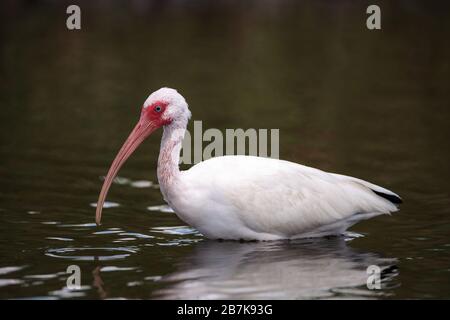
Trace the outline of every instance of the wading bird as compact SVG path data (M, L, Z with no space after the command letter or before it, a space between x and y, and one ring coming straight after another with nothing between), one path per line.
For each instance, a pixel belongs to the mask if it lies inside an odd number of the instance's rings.
M402 202L398 195L384 188L356 178L327 172L290 162L276 159L248 156L225 156L213 158L199 163L184 172L179 170L180 152L188 121L191 115L185 100L175 89L161 88L150 95L143 105L139 121L116 156L105 179L98 200L96 212L96 223L100 224L103 205L108 191L121 166L139 145L153 132L160 127L164 128L158 162L157 173L160 189L165 200L181 220L194 227L207 237L213 239L248 240L272 240L339 235L355 223L381 214L397 211L397 205Z

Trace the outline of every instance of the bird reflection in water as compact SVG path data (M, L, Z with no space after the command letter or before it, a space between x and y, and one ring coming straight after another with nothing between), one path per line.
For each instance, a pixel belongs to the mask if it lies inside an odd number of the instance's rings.
M329 239L321 239L294 241L256 242L237 243L231 242L204 241L197 244L194 252L178 265L179 270L162 278L166 285L153 296L159 299L294 299L317 298L343 298L347 297L372 298L389 295L389 287L396 286L397 266L397 259L380 257L373 253L362 253L349 247L343 237ZM381 290L369 290L366 285L368 277L367 268L370 264L381 267Z
M93 280L93 284L92 282L93 287L97 289L98 294L100 299L105 299L108 297L108 293L107 292L104 288L104 283L102 279L100 274L101 266L97 266L92 272Z

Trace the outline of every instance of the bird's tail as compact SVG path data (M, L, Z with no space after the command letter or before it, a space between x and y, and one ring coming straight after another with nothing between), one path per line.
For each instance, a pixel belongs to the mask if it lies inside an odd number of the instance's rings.
M397 206L403 202L402 198L397 194L387 189L371 183L364 180L352 177L341 175L335 174L335 175L347 178L348 179L352 180L368 188L372 191L377 195L389 201Z

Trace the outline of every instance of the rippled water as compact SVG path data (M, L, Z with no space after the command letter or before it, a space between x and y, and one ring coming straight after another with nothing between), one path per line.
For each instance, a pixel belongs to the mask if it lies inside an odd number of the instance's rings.
M450 64L448 8L413 1L383 2L383 31L369 34L363 25L365 8L346 0L339 6L322 1L300 2L285 1L236 6L198 2L196 6L158 2L146 7L141 1L96 5L83 2L83 30L69 33L65 27L64 8L49 1L44 5L5 1L2 38L0 76L0 298L163 298L215 299L220 298L387 298L450 298L450 206L449 177L450 97L448 87ZM164 85L178 87L189 103L195 120L203 120L203 128L280 128L280 157L292 161L362 178L397 191L406 201L398 213L357 224L346 237L286 242L247 243L210 241L178 219L162 200L155 173L160 134L151 137L124 166L108 197L101 228L94 224L95 202L109 164L138 117L141 104L149 92ZM375 264L382 268L382 290L368 290L366 268ZM66 289L67 267L78 264L82 275L80 291Z

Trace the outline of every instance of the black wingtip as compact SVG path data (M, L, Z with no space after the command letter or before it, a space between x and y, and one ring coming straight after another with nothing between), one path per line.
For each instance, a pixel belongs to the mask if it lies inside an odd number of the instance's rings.
M374 193L381 197L386 199L391 202L397 205L403 203L403 200L399 197L398 196L384 193L373 190L372 190Z

